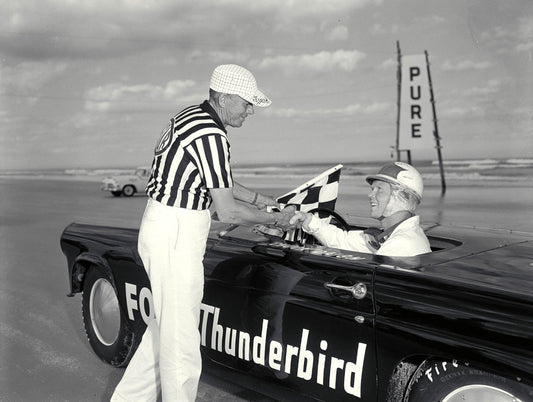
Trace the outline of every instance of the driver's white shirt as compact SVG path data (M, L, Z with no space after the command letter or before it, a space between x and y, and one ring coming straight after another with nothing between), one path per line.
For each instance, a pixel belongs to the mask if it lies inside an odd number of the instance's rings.
M414 216L405 220L397 226L377 251L369 243L370 237L361 230L346 231L328 223L314 215L307 228L303 227L305 231L312 234L325 246L354 251L389 256L414 256L432 251L429 242L423 230L420 226L418 216Z

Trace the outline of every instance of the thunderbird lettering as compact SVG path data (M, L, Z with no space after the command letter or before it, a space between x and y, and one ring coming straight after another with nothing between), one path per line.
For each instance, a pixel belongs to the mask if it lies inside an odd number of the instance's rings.
M310 331L302 328L301 340L299 346L284 345L274 340L267 342L267 336L268 320L262 319L261 335L254 335L246 332L221 326L218 322L220 309L216 307L202 304L201 311L201 344L210 348L244 360L251 361L262 366L268 366L272 369L290 374L293 361L297 363L297 369L296 376L305 380L314 380L317 384L325 385L324 375L327 363L329 375L326 385L335 390L338 375L343 376L344 391L357 397L361 397L361 381L366 348L366 344L359 343L355 353L356 361L352 362L335 357L327 357L325 353L329 343L325 340L320 341L321 352L316 355L307 349L307 345ZM211 332L211 343L207 342Z

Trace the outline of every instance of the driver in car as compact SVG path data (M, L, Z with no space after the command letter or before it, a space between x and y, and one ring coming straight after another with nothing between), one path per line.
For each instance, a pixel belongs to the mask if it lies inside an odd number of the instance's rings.
M381 228L370 228L366 230L354 230L348 231L341 229L310 213L299 211L290 219L290 224L302 227L305 232L311 234L325 246L354 251L389 256L403 257L420 255L431 251L429 242L419 223L419 216L415 215L415 210L421 200L423 192L423 182L420 173L411 165L401 162L396 162L383 166L377 174L366 177L366 181L372 186L369 194L370 210L370 216L380 221Z

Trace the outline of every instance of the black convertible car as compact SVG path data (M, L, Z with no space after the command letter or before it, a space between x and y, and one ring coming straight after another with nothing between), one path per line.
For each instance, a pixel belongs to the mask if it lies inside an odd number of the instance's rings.
M323 247L299 232L292 242L285 240L269 228L229 225L214 222L205 257L205 288L200 327L204 369L281 400L364 401L484 401L533 401L533 235L504 231L438 226L425 227L433 252L416 257L390 258ZM89 341L96 354L111 365L119 367L127 365L153 312L150 284L136 250L138 230L72 223L62 233L61 246L67 259L71 294L82 293L83 318ZM351 225L334 212L333 222L346 228L364 228L365 224Z

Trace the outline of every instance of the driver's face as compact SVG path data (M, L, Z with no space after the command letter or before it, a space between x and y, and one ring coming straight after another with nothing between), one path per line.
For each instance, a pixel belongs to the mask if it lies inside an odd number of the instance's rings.
M225 94L225 101L223 110L221 118L225 124L234 127L241 127L244 121L248 115L252 115L254 111L253 105L239 96L235 95Z
M371 190L368 195L370 204L370 216L377 219L383 216L388 205L391 195L391 187L389 183L382 181L378 180L374 180L371 185Z

